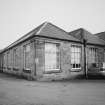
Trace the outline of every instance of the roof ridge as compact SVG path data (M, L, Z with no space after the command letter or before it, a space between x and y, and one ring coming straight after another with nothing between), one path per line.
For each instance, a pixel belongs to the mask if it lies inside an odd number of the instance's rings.
M84 31L89 33L92 34L91 32L86 29L81 27L81 28L76 29L70 32L69 33L69 34L74 32L77 31L81 30L81 32L85 32Z
M105 31L101 32L94 34L96 35L100 34L105 33Z
M67 34L68 35L69 35L68 32L59 27L54 24L53 24L50 22L47 23L55 27L61 31ZM71 35L70 36L76 40L80 41L78 39Z
M73 35L73 33L75 37L76 33L78 33L80 31L79 35L80 33L81 35L81 37L88 40L89 42L90 40L89 44L90 42L93 43L92 40L94 39L95 41L95 39L100 42L96 42L94 43L101 44L105 45L105 40L102 39L98 37L98 35L93 34L85 29L84 28L81 28L77 29L71 32L68 33ZM78 38L77 35L76 38ZM88 39L91 38L93 39ZM81 31L82 31L82 32L81 33Z
M57 28L66 33L68 33L66 31L59 27L54 24L50 23L52 22L46 22L49 24Z
M36 33L37 34L39 34L43 29L49 22L45 21L47 22L44 22L42 26Z
M46 21L44 24L44 26L40 29L38 33L36 33L36 35L40 35L40 32L44 30L43 29L48 25L50 25L50 26L55 28L62 32L63 32L68 35L69 35L68 32L67 32L61 28L57 26L56 25L51 23L51 22ZM78 39L72 36L71 36L74 40L79 41Z

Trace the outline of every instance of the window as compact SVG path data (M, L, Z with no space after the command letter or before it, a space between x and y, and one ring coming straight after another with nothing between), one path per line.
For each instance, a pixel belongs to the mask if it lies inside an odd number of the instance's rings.
M17 49L14 49L13 56L13 65L15 69L16 65L16 61L17 63L16 58L17 58L16 55L17 57L16 51L17 53Z
M97 66L98 62L98 49L96 48L89 48L89 61L92 65L93 63L93 66Z
M3 62L4 60L3 64L3 67L6 68L7 66L7 54L5 53L3 57Z
M12 54L10 49L7 53L7 68L10 69L12 64Z
M7 68L9 68L9 64L10 60L9 62L10 52L8 50L7 55Z
M71 64L73 69L76 69L81 67L80 63L81 57L81 47L76 45L72 45L71 48Z
M27 69L28 71L30 67L29 63L30 57L30 44L28 44L24 46L24 67L25 71Z
M104 63L105 61L105 49L104 51Z
M60 70L60 55L59 48L59 44L49 43L45 43L45 71L59 70Z

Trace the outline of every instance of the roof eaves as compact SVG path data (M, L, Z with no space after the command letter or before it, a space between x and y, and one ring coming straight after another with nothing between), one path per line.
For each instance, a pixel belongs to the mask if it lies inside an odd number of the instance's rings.
M41 37L46 38L54 39L58 40L71 42L82 43L80 41L76 41L67 39L57 38L45 36L41 35L36 35L38 36L34 36L39 38L39 37L43 38Z
M25 40L30 37L36 33L37 33L38 30L39 32L40 28L46 23L42 23L42 24L35 28L31 31L26 34L14 42L5 48L3 49L7 49L12 47ZM31 36L31 34L32 34L32 35Z

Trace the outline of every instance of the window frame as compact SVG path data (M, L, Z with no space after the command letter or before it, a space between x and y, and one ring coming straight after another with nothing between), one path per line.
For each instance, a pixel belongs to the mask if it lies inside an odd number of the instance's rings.
M31 42L28 42L30 43L25 43L27 44L23 45L23 71L27 73L31 73L31 69L29 68L27 68L26 53L26 47L29 46L30 46L30 49L29 54L31 50Z
M16 48L14 49L13 50L13 68L15 68L16 64L16 50L18 48Z
M78 48L80 48L80 52L75 52L74 50L74 57L75 55L75 53L79 53L80 55L80 61L81 61L82 57L82 46L80 45L75 44L71 44L71 60L72 60L72 52L73 54L72 50L72 46L74 46ZM80 65L79 63L80 67L76 68L76 63L73 64L75 64L75 68L73 68L72 64L73 66L72 61L71 62L71 71L80 71L81 69L81 62L80 63L79 61ZM75 57L74 58L74 63L75 61ZM77 56L77 55L76 54L76 56ZM77 58L76 59L77 61Z
M8 50L7 55L7 70L9 66L9 54L10 52Z
M61 72L61 56L60 47L60 43L52 42L45 42L44 47L44 73L57 73ZM45 48L46 44L51 44L56 45L56 47L58 51L59 52L56 52L57 55L56 56L59 60L59 62L57 63L59 63L58 66L59 64L59 68L55 69L45 70L45 55L46 53ZM56 58L57 62L58 60ZM59 54L57 54L57 53L58 53Z
M3 55L3 69L6 69L7 67L7 55L6 51Z
M17 71L18 69L19 68L15 65L17 65L16 62L17 64L16 57L16 56L18 48L17 47L13 49L13 70Z
M11 65L10 67L11 64L11 61L8 60L11 60L11 53L10 49L7 53L7 69L10 70L11 69Z
M104 60L103 60L105 63L105 48L104 51Z
M98 48L94 47L90 47L88 48L89 50L89 54L91 51L91 54L90 55L92 60L95 59L93 63L92 61L91 64L95 64L97 68L98 66L99 68L98 64L99 66L98 55ZM90 57L88 58L89 60L90 62ZM95 52L94 53L94 51L95 51ZM93 55L94 55L94 56L93 57Z

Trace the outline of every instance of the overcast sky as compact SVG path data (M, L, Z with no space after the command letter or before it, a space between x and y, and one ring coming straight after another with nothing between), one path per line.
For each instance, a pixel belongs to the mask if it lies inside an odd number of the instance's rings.
M1 49L7 46L11 43L13 42L42 23L46 21L48 21L54 24L68 32L82 27L93 33L93 34L96 33L100 32L105 31L105 0L0 0L0 49Z

